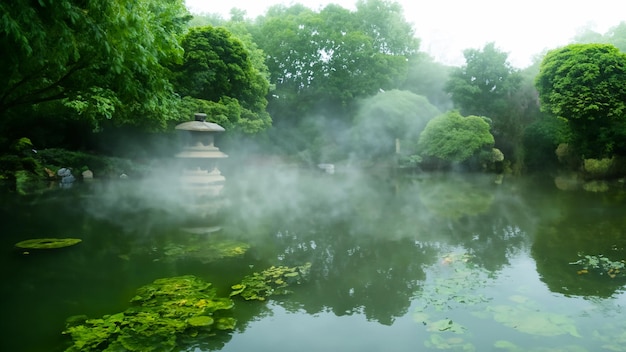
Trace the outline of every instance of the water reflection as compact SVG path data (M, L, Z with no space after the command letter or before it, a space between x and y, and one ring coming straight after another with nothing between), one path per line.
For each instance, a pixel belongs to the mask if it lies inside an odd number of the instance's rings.
M626 283L623 279L612 280L607 276L578 273L579 268L570 264L578 260L580 255L602 255L614 260L623 260L626 256L626 236L623 230L626 224L622 191L611 194L600 194L579 191L575 192L558 192L550 196L550 207L559 210L558 215L542 219L532 246L532 254L542 279L552 291L569 295L610 297Z
M274 298L270 304L238 302L235 312L239 322L234 332L208 340L188 341L187 350L232 350L245 345L244 340L258 336L254 329L290 330L288 325L301 320L308 330L324 321L364 328L374 336L387 336L385 341L362 337L362 350L411 350L429 348L491 350L497 345L531 350L536 345L572 345L583 337L589 351L617 336L618 304L605 299L622 299L623 282L598 276L582 275L569 263L578 259L578 252L624 258L626 218L622 216L626 207L622 193L603 194L559 191L553 184L509 177L497 185L492 176L467 174L406 177L340 173L319 175L304 170L274 169L244 171L229 178L223 194L230 201L215 218L194 218L178 207L186 202L159 185L124 183L78 187L49 197L2 199L0 210L2 231L2 310L19 318L4 331L1 350L63 351L63 322L69 315L84 314L95 317L124 311L137 288L164 276L195 275L213 283L220 293L228 295L230 286L249 274L276 265L293 266L311 262L310 280L288 296ZM45 233L47 237L81 237L84 241L76 248L27 256L13 250L13 243ZM523 315L538 321L545 318L557 322L545 328L551 335L537 335L534 324L512 319ZM284 339L281 351L297 343L282 331L273 331ZM320 350L321 342L303 349L309 351ZM448 323L455 328L441 330L439 324ZM495 331L502 341L489 340ZM34 334L42 337L37 341L28 338ZM532 342L527 336L543 336ZM335 346L354 346L346 341ZM528 313L543 310L547 315Z

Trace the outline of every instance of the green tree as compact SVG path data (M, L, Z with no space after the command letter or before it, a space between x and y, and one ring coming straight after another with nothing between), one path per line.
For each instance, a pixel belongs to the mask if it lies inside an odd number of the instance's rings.
M485 118L472 115L467 117L463 116L457 111L451 111L429 121L419 138L418 149L422 156L427 157L433 157L448 162L461 162L466 161L480 152L484 150L490 151L494 143L494 138L490 131L490 127Z
M360 103L354 124L354 131L355 141L352 146L356 148L355 153L360 156L367 159L390 158L401 144L402 146L400 152L404 154L414 154L419 135L430 120L442 113L424 97L408 91L392 90L391 91L381 92L371 98L365 99Z
M508 157L512 157L515 153L508 141L519 141L523 130L520 126L519 116L512 114L515 94L519 89L522 78L518 70L512 67L508 61L508 54L503 52L496 48L494 43L487 43L482 50L468 49L464 51L465 65L454 70L450 75L450 80L446 83L445 91L450 93L455 108L459 109L461 114L466 115L488 116L492 122L492 131L496 141L496 146L506 153Z
M290 7L276 6L269 9L266 15L257 19L257 26L253 34L256 41L269 58L267 64L271 74L271 82L277 86L274 96L270 101L272 115L282 120L296 120L312 112L314 108L321 108L333 114L345 114L348 107L357 99L375 94L380 89L392 89L398 87L405 77L407 68L407 58L417 52L418 44L411 27L402 17L402 9L397 3L375 0L359 0L356 5L357 10L352 12L337 5L330 4L317 13L299 4Z
M167 65L180 60L183 53L178 41L189 15L183 1L142 0L136 1L117 0L105 1L51 0L31 1L19 0L9 3L1 2L0 45L3 54L0 58L0 117L6 125L11 117L19 119L18 110L22 108L36 115L36 107L45 103L57 104L56 110L70 107L83 119L91 121L92 126L97 127L102 123L129 124L152 128L163 127L177 101L169 83Z
M418 95L426 97L430 103L437 107L441 111L447 111L453 108L453 103L449 95L444 89L449 77L452 68L437 62L431 57L421 53L410 58L408 72L406 80L402 86L402 89L410 91Z
M572 132L572 142L579 155L589 158L603 158L615 154L626 155L626 55L610 44L572 44L549 52L541 63L540 72L536 79L536 85L543 110L554 116L566 119Z
M214 120L228 129L234 129L249 133L254 133L265 129L271 125L271 119L266 110L267 102L266 98L269 88L269 83L265 74L256 67L251 59L250 53L242 42L223 27L204 26L191 28L181 43L185 51L182 65L175 67L175 87L184 99L188 116L194 111L207 113Z
M575 42L584 44L597 43L612 44L623 52L626 52L626 22L622 21L616 26L610 28L606 33L602 34L595 31L589 28L582 30L574 39Z
M546 171L554 169L558 166L559 162L556 151L560 143L567 143L569 138L567 120L550 117L544 117L529 125L524 131L523 140L525 163L526 169L532 171Z

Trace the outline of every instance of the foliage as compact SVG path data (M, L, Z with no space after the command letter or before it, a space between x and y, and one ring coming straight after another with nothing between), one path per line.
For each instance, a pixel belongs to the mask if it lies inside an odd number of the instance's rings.
M492 129L497 147L508 153L508 148L500 148L500 140L517 139L521 136L520 122L515 119L513 113L511 96L518 91L522 78L521 74L507 62L508 54L502 52L496 48L494 43L487 43L482 50L468 49L464 51L465 65L455 69L450 74L450 78L443 89L450 94L455 107L464 115L488 116L492 122Z
M465 115L475 115L499 117L507 110L507 99L510 94L517 90L521 81L521 76L507 61L507 54L498 50L493 43L488 43L482 50L468 49L464 51L465 65L452 71L445 87L446 92L450 93L455 106Z
M182 65L173 67L175 74L175 87L181 96L191 98L185 100L186 110L193 112L203 112L227 129L237 129L247 133L256 133L269 127L272 119L265 110L267 103L266 96L269 90L269 84L263 71L264 67L252 61L248 50L245 45L225 28L207 26L191 28L182 41L182 45L185 51ZM192 116L188 112L182 116Z
M217 297L215 289L210 284L194 276L184 276L158 279L150 284L137 289L136 296L131 299L132 307L121 313L106 315L98 319L88 319L81 321L68 320L68 326L63 333L71 336L73 343L67 352L82 351L175 351L186 337L202 335L209 336L221 330L234 330L235 320L229 315L234 304L230 299Z
M436 61L425 54L421 53L410 58L408 62L409 66L406 80L400 89L410 91L418 95L426 97L428 101L441 111L447 111L453 109L453 103L449 94L443 90L453 68L446 66Z
M246 300L257 300L264 301L269 297L275 295L283 295L292 292L286 288L294 284L299 284L307 279L311 264L308 263L304 265L292 267L280 266L273 266L259 273L257 272L247 276L242 280L240 284L233 285L231 296L239 295Z
M603 34L594 31L588 28L580 32L574 39L576 43L601 43L612 44L623 52L626 52L626 22L622 21L616 26L610 28Z
M536 79L536 85L543 109L553 115L567 120L572 131L574 146L580 155L589 158L598 158L607 157L613 154L626 154L626 92L626 55L613 46L606 44L573 44L548 52L541 64L540 72Z
M528 334L539 336L547 336L570 335L576 337L581 337L575 325L574 320L565 315L540 311L524 297L519 297L524 300L513 305L500 305L490 306L488 310L493 313L494 320L506 326Z
M457 111L451 111L429 121L419 138L418 149L422 156L434 157L445 161L460 162L464 161L477 154L480 150L493 147L494 139L489 131L490 127L485 118L477 116L470 116L464 117Z
M16 247L26 249L54 249L67 247L75 245L83 241L81 239L73 238L40 238L36 239L32 239L21 241L15 244Z
M569 138L569 128L566 120L552 117L547 117L538 120L528 126L524 131L522 140L525 153L525 165L530 170L543 170L556 168L559 160L557 157L557 149L559 145L567 142Z
M611 176L612 169L614 168L614 163L615 161L613 157L609 158L595 159L583 159L583 169L587 177L592 179L605 178Z
M146 128L160 128L171 115L176 99L169 84L167 65L180 60L183 51L177 40L189 18L183 0L168 1L152 0L131 1L117 0L110 1L42 0L37 2L25 1L0 4L0 11L3 15L0 27L4 34L0 39L0 47L5 54L0 58L0 115L5 123L11 114L25 113L18 108L26 106L26 111L36 114L40 104L51 103L58 109L69 108L96 127L107 120L114 123L140 125Z
M114 176L116 177L123 173L131 175L143 175L146 171L146 167L137 162L133 162L127 159L94 154L85 152L73 151L56 148L50 148L37 151L37 159L42 166L54 170L64 167L82 171L89 169L98 177Z
M583 268L577 272L580 274L595 273L601 275L606 275L611 278L615 278L617 277L622 278L626 277L626 260L618 260L614 261L602 255L584 255L579 253L580 259L569 264L578 265Z
M317 12L298 4L288 7L280 5L271 7L265 15L257 19L257 25L252 32L255 41L269 58L267 63L271 76L271 82L277 86L270 103L270 109L274 118L280 121L296 121L317 108L332 114L345 114L347 108L356 99L372 95L381 88L386 90L395 88L403 81L407 71L407 59L418 52L418 44L411 26L402 16L402 9L398 3L378 0L358 0L355 11L350 11L332 3Z
M401 153L410 155L415 153L415 148L419 135L431 119L439 115L440 111L428 102L426 98L407 91L392 90L384 92L380 92L371 98L365 99L360 103L353 127L354 139L353 147L356 148L355 153L363 157L375 159L380 157L389 158L393 155L396 147L396 140L403 143Z

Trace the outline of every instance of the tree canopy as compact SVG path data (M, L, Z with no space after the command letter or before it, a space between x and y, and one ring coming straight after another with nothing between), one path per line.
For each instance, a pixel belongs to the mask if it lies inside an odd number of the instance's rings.
M176 98L167 77L167 65L180 61L183 52L178 40L184 29L186 21L190 18L183 1L140 0L136 1L114 0L109 1L43 0L36 2L19 0L0 4L2 14L0 44L3 54L0 58L0 116L4 121L19 108L31 109L43 103L53 103L70 108L97 127L99 123L109 120L122 124L140 124L159 128L167 120Z
M434 157L445 161L458 162L464 161L475 155L481 150L492 147L494 143L494 138L490 132L490 127L485 118L473 115L467 117L463 116L457 111L450 111L429 121L419 138L418 147L421 155L428 157Z
M402 9L398 3L378 0L359 0L356 5L356 11L351 11L334 4L329 5L317 12L298 4L288 7L278 5L270 8L266 15L257 19L257 27L253 33L255 40L268 57L267 63L271 76L271 81L277 86L270 103L273 115L297 117L315 108L322 108L333 113L342 113L356 99L375 94L381 88L385 90L395 88L403 81L407 70L407 57L417 53L419 43L410 24L402 17Z
M540 72L536 79L536 85L541 102L542 109L554 116L566 119L572 131L574 147L582 155L589 158L600 158L616 154L626 154L626 55L610 44L573 44L548 52L541 64Z
M205 26L193 28L188 32L182 41L184 50L183 65L173 67L175 72L174 80L176 89L185 99L188 115L194 112L205 112L216 122L228 129L235 128L248 133L254 133L271 126L271 119L266 110L267 102L266 98L269 88L269 83L263 72L255 66L245 45L228 30L220 27Z
M407 153L415 152L414 147L417 143L420 134L430 120L442 113L424 97L408 91L392 90L390 91L380 92L371 98L365 99L360 103L354 124L355 141L354 146L357 150L357 154L369 158L384 157L388 158L395 152L396 140L404 142L404 148L408 148Z
M499 50L494 43L487 43L482 50L474 49L468 49L464 51L466 64L453 70L444 89L450 94L455 108L459 109L461 114L470 115L487 116L491 121L491 129L495 139L495 145L507 154L508 158L515 159L519 151L514 147L521 139L523 128L525 127L524 118L525 111L519 107L518 101L526 99L527 95L519 95L519 91L522 80L520 71L512 67L508 61L508 54Z

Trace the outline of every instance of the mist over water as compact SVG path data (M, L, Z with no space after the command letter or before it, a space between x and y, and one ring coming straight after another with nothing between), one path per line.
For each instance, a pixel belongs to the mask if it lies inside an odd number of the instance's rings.
M4 272L8 280L3 291L8 300L35 302L57 307L44 318L38 304L29 304L33 318L49 321L47 328L29 326L62 342L63 320L74 313L96 317L124 310L135 289L157 278L193 274L211 282L223 293L245 275L276 265L293 266L311 262L310 279L290 295L276 298L267 304L238 304L238 329L224 338L232 341L212 350L234 351L257 346L265 350L278 335L285 340L282 351L301 341L310 341L305 351L315 351L325 345L306 338L322 323L338 333L325 339L345 348L356 345L346 339L368 330L360 346L385 346L398 351L415 350L442 333L427 330L437 319L453 319L471 332L458 337L482 350L494 347L488 332L497 331L503 339L531 348L527 332L514 330L493 320L505 311L517 316L536 311L572 318L589 351L602 342L592 327L604 325L603 335L617 328L616 317L603 314L623 296L623 281L603 281L601 277L581 277L570 263L578 258L578 252L611 255L614 260L625 254L626 238L619 233L626 224L620 215L625 206L618 193L560 192L550 180L541 182L527 178L506 177L499 185L494 175L466 173L431 173L409 174L338 165L333 175L314 167L302 167L278 160L241 158L236 155L219 166L226 179L221 195L210 200L181 188L178 165L163 162L163 170L146 179L96 180L42 198L31 204L14 204L13 223L29 225L7 229L6 250L18 240L41 233L61 237L70 235L83 238L83 243L66 251L28 256L17 254L5 258ZM224 241L246 244L248 250L244 255L232 258L201 256L214 253L206 250ZM579 338L556 331L557 337L537 340L539 344L576 344ZM15 329L28 332L28 321L20 320ZM193 211L214 203L213 212ZM13 350L20 342L5 340ZM297 323L302 334L289 328ZM44 277L38 274L41 267L47 267ZM589 232L599 235L590 241Z

